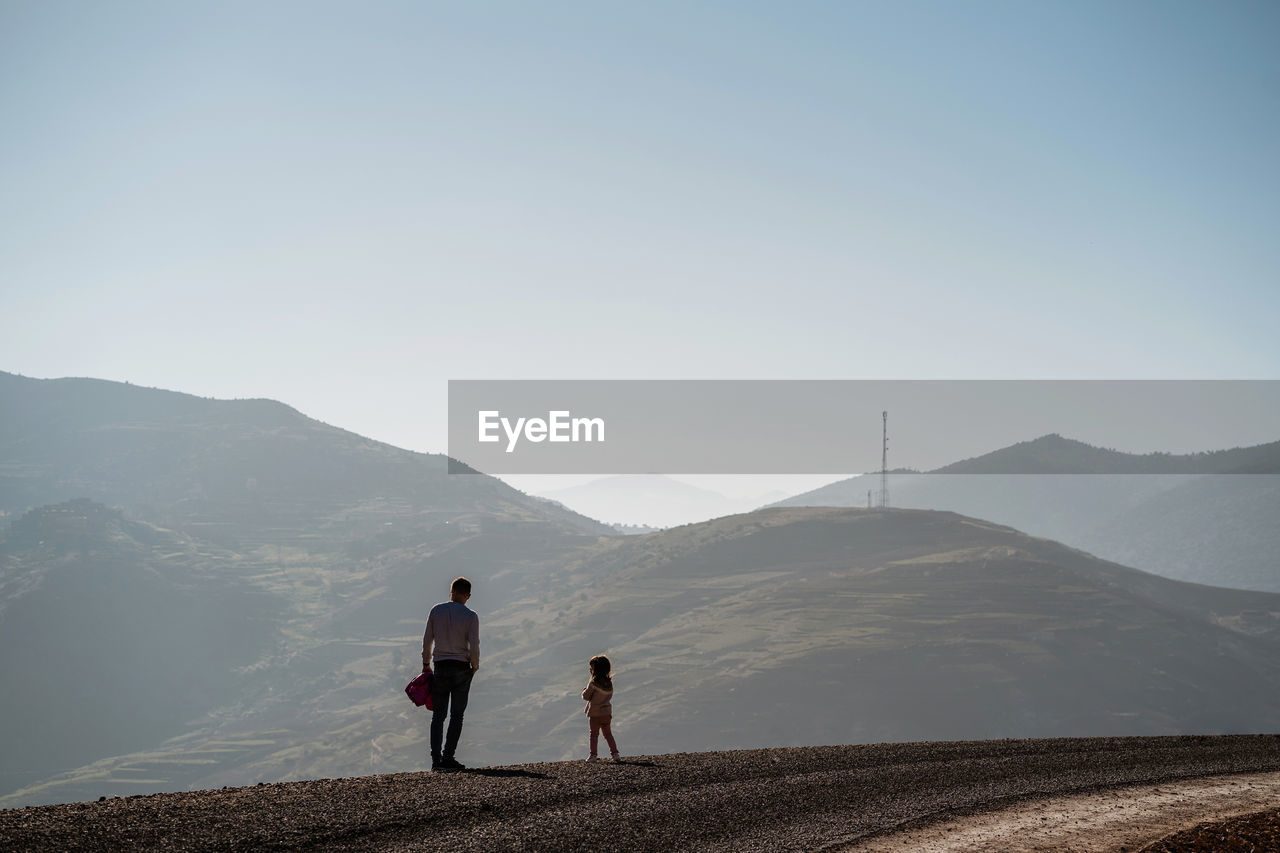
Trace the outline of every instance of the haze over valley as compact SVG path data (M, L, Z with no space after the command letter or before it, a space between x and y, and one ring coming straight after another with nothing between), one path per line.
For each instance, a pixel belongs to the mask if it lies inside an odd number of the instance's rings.
M0 506L8 517L0 548L0 674L7 686L0 708L5 806L164 790L422 769L427 717L401 691L417 669L423 619L456 574L474 580L485 655L468 710L466 759L479 765L580 757L583 738L579 691L586 658L603 651L615 659L622 748L632 753L890 741L1047 736L1275 731L1280 725L1280 594L1188 584L1126 567L1004 525L1000 518L928 509L802 506L769 508L632 537L484 475L447 475L444 457L403 451L309 419L284 404L262 400L222 401L98 380L35 380L2 373L0 445ZM107 683L116 687L94 703L67 702L68 685ZM1240 513L1241 529L1268 536L1266 503L1257 516Z

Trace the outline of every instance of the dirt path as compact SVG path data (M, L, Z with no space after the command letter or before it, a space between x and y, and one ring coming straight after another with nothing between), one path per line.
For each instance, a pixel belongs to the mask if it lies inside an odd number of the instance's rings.
M1015 851L1058 851L1062 853L1112 853L1135 851L1170 834L1206 821L1216 821L1280 806L1280 772L1211 777L1031 801L1003 809L888 834L845 847L841 853L960 853L965 850L989 853L1011 853Z

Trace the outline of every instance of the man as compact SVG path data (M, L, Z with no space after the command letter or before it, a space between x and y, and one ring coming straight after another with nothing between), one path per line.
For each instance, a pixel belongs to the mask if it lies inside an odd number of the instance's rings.
M449 601L437 604L430 611L425 630L422 649L423 671L427 671L435 663L432 695L433 709L430 727L432 771L452 771L466 769L454 757L461 731L472 678L479 664L479 616L465 605L471 596L471 582L463 576L452 581ZM443 737L446 714L449 719L447 737Z

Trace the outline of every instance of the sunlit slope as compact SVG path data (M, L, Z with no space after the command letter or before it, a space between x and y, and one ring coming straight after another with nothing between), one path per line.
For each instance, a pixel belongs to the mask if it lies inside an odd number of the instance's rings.
M1187 585L1131 570L1017 531L944 512L801 508L765 510L603 544L552 579L549 594L503 610L497 621L510 645L485 690L506 707L492 709L517 753L581 750L574 691L588 655L607 650L618 667L618 728L631 748L641 751L922 739L1277 730L1280 725L1280 668L1275 659L1280 596Z

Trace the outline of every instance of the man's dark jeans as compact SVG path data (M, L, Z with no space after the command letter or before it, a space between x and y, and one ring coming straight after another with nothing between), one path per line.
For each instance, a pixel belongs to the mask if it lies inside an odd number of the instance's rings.
M432 695L433 707L430 731L432 761L437 762L444 758L452 758L459 740L473 673L468 662L445 660L435 662ZM447 714L449 718L447 738L444 737L444 723ZM444 744L443 751L440 746L443 738Z

